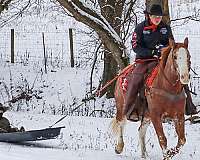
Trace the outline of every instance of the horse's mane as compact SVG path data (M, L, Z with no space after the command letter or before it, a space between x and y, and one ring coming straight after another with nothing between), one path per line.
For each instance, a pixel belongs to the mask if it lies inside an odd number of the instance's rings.
M166 46L168 47L162 48L161 53L161 59L160 64L164 69L170 52L171 51L171 47L170 46Z

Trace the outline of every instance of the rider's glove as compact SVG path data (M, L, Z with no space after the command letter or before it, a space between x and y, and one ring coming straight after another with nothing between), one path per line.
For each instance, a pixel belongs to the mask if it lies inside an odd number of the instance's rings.
M159 50L160 52L161 50L161 49L165 47L164 45L160 44L159 44L154 47Z
M156 49L154 49L153 51L152 49L152 53L153 57L154 55L159 57L161 55L160 50Z

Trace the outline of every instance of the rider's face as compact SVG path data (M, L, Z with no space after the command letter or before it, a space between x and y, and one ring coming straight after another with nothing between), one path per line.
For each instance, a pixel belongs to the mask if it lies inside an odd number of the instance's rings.
M151 21L154 25L159 25L162 19L162 16L152 15L149 16Z

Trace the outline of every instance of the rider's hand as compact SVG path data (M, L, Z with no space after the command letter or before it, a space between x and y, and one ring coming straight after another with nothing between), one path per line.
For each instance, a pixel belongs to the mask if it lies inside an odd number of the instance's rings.
M159 50L160 50L165 47L164 45L160 44L159 44L154 47Z
M158 49L154 49L153 51L152 49L152 53L153 57L154 55L158 57L161 55L160 51Z

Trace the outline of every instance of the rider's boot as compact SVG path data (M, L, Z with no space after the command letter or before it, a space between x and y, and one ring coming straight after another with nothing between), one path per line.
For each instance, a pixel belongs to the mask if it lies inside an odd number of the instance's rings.
M135 109L134 105L136 98L138 94L138 90L141 88L141 84L143 80L143 75L139 74L133 74L133 76L131 80L129 81L128 88L125 101L124 109L123 114L126 115L127 119L134 121L138 121L139 119L138 115L135 113L133 113L134 108Z
M193 102L192 103L192 98L190 93L188 85L184 85L185 92L187 96L186 101L185 114L188 115L193 115L198 113L197 110L197 109Z

